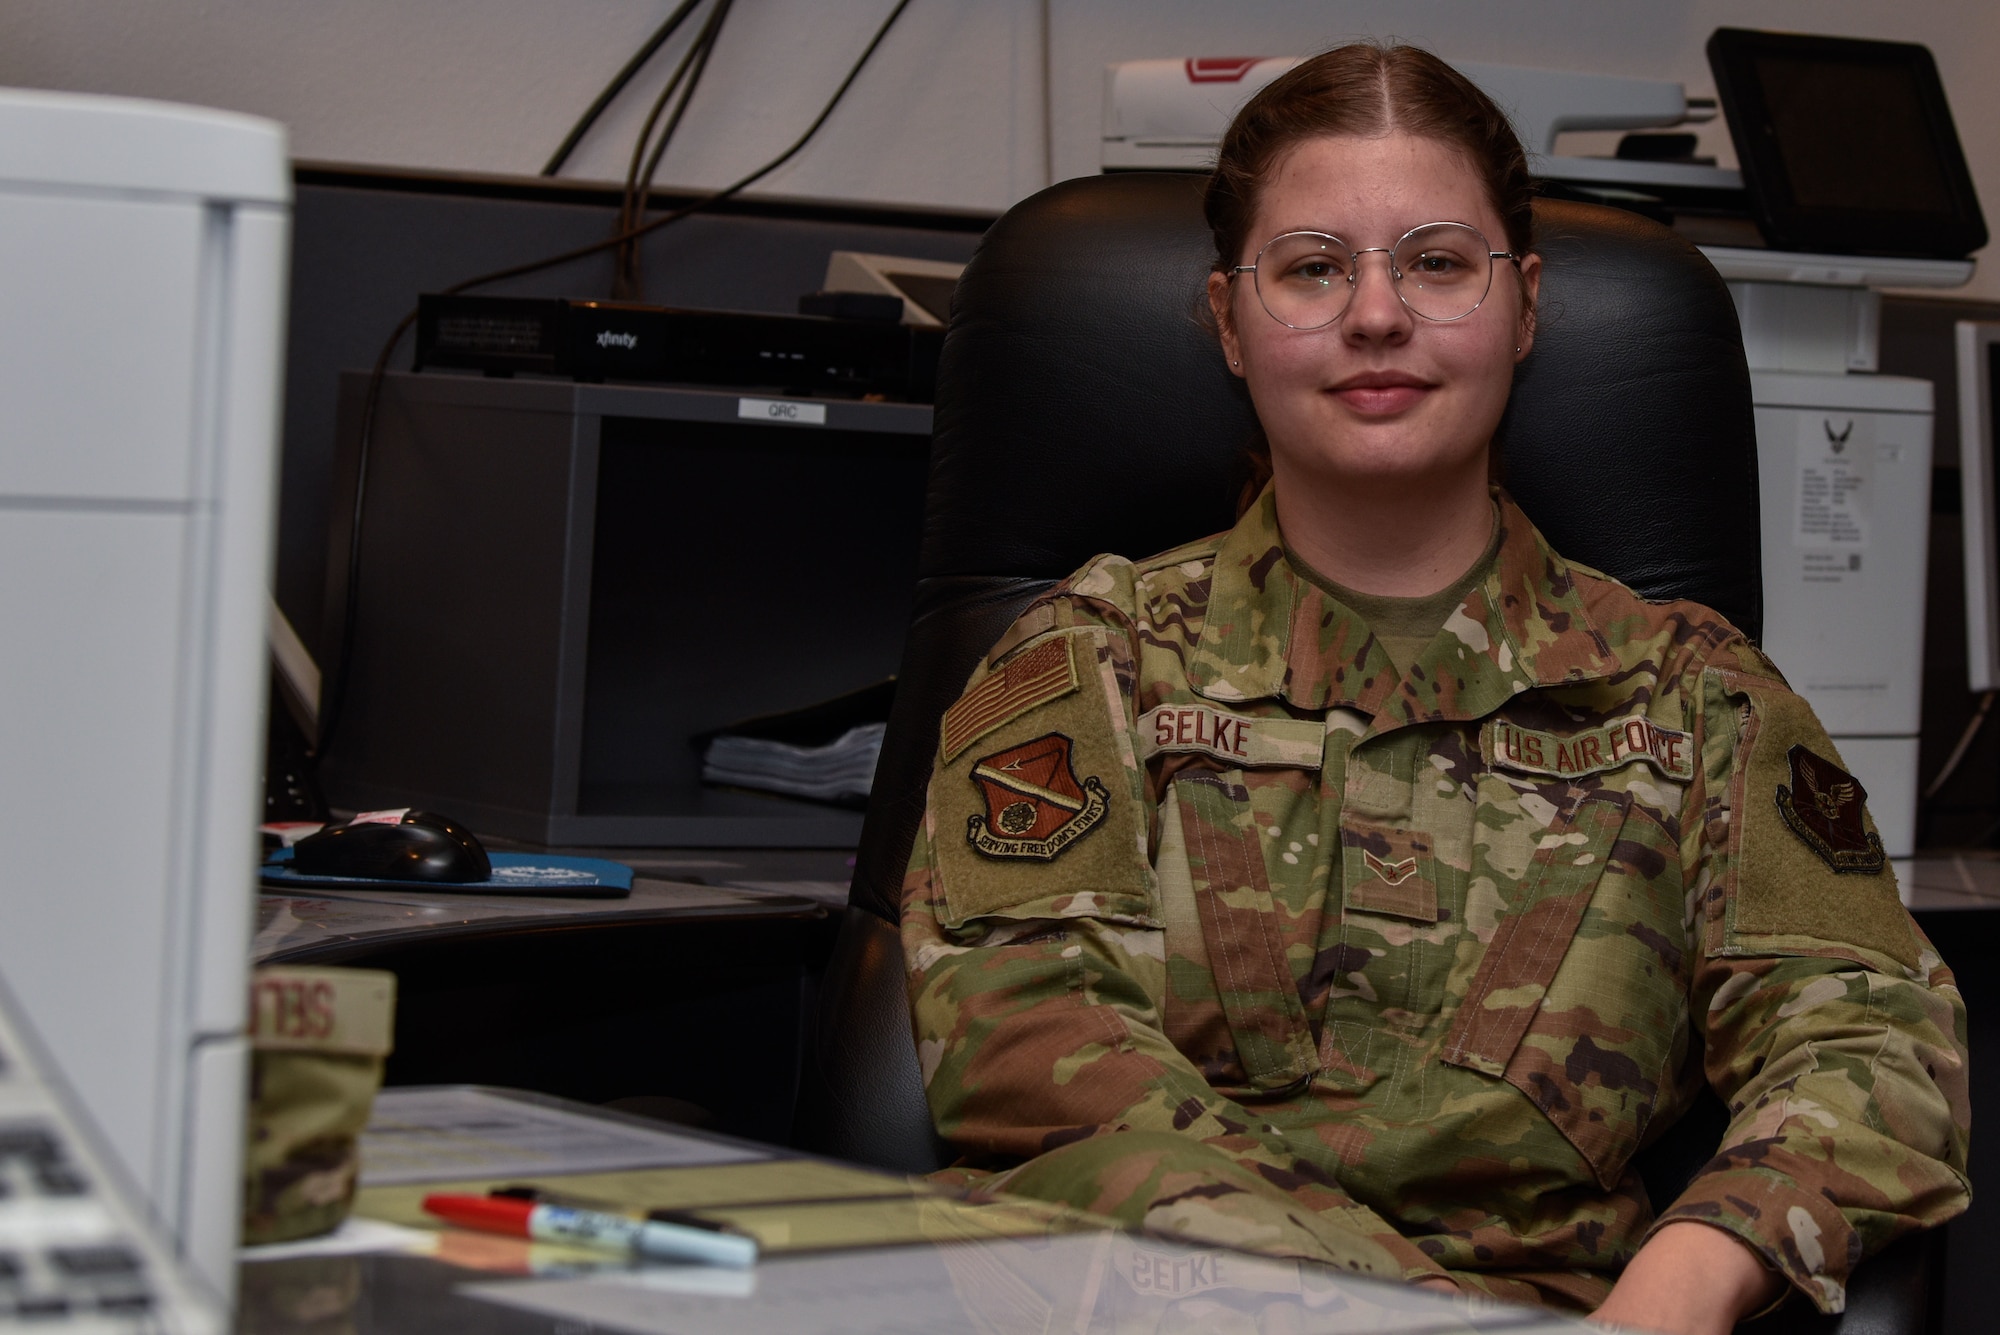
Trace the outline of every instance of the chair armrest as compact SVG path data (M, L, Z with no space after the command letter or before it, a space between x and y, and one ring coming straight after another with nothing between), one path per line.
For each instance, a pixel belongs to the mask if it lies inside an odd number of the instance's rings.
M793 1143L812 1152L906 1173L928 1173L951 1162L950 1148L935 1135L912 1036L902 952L896 927L874 914L852 906L846 910L822 983L811 1032Z

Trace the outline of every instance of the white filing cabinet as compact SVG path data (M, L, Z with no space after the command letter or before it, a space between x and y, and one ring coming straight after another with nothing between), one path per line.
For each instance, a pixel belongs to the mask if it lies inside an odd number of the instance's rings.
M232 1286L247 1056L243 1028L260 799L265 624L289 222L289 170L282 128L250 117L129 100L0 89L0 464L0 896L0 974L110 1145L199 1272L223 1294Z
M1878 374L1880 287L1952 288L1970 281L1973 262L1704 247L1737 304L1752 381L1759 458L1764 598L1764 648L1817 714L1868 797L1868 805L1890 858L1914 856L1933 402L1930 382Z
M1932 384L1900 377L1756 371L1752 374L1759 456L1765 610L1764 648L1814 709L1869 797L1869 808L1891 858L1914 854L1932 431Z

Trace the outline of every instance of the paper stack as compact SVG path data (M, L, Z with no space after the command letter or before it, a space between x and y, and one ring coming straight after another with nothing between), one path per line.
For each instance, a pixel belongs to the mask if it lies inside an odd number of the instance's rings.
M704 782L782 793L824 801L858 802L866 799L871 787L887 724L872 722L851 727L829 744L810 746L763 738L725 734L714 737L704 754L702 774Z

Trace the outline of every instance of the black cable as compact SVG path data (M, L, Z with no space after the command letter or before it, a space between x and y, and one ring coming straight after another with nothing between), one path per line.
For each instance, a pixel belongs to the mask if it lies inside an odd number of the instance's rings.
M616 230L622 232L636 226L644 213L643 200L664 149L680 123L707 64L708 59L732 0L717 0L656 99L635 142L626 175ZM639 263L636 245L628 242L617 247L612 294L616 299L633 299L637 293ZM669 102L679 94L673 110L655 142L653 132Z
M807 145L832 114L911 1L899 0L811 124L785 151L737 181L646 223L623 231L613 237L536 260L479 275L444 289L445 296L541 271L609 250L658 230L730 198L784 165ZM402 317L383 346L371 370L357 445L356 485L353 499L337 673L326 693L314 758L325 755L344 707L358 606L360 559L367 479L374 424L387 366L398 343L418 318L414 309Z
M702 83L702 72L708 69L708 59L716 50L716 40L722 36L722 23L730 14L730 7L737 0L716 0L712 22L702 33L701 51L672 115L660 133L638 181L638 196L632 200L632 223L646 217L646 204L652 200L652 179L660 170L660 158L666 157L666 149L694 97L694 92ZM641 293L638 278L638 245L635 241L624 248L626 286L637 296Z
M345 700L354 640L354 623L358 608L359 558L374 423L388 363L399 341L418 317L414 309L399 321L375 360L369 379L360 426L343 599L336 672L329 682L323 682L323 698L313 750L314 759L324 754L338 726Z
M697 34L656 96L633 143L622 185L621 209L619 223L621 230L631 224L630 205L647 148L660 117L690 68L701 40L701 33Z
M449 295L487 284L538 272L615 248L626 241L642 237L734 196L780 167L801 151L828 119L910 0L900 0L837 89L805 132L782 153L733 183L649 222L613 236L541 259L484 274L443 290Z
M698 54L685 87L672 115L663 128L637 180L638 195L632 221L643 217L651 187L661 160L699 85L734 0L718 0L710 23L697 38Z
M586 133L638 72L673 34L700 0L684 0L604 88L572 128L539 174L545 177L554 177Z

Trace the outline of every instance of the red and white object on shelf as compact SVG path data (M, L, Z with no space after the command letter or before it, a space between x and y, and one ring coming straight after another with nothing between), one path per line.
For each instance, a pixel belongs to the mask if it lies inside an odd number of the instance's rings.
M1553 155L1557 136L1564 131L1653 129L1711 120L1715 114L1712 101L1689 102L1682 85L1673 81L1453 61L1453 65L1509 112L1537 175L1577 180L1734 188L1742 184L1738 172L1709 166ZM1212 166L1219 141L1237 110L1254 94L1300 62L1303 57L1226 55L1117 62L1105 67L1101 165L1103 170L1206 170Z

